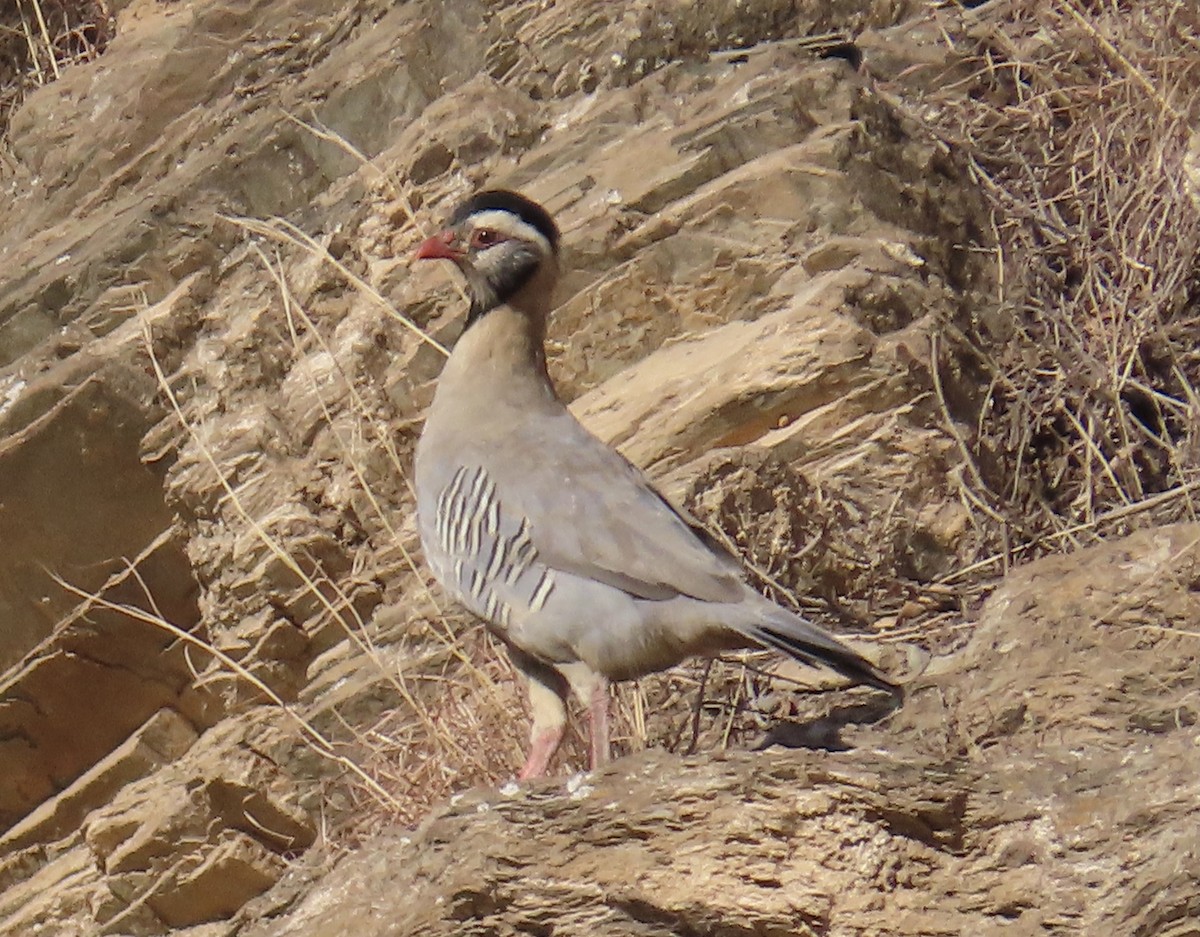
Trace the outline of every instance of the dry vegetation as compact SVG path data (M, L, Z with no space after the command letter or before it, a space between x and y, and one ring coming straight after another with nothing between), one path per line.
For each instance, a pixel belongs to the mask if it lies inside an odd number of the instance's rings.
M111 21L106 0L12 0L0 9L0 137L4 133L12 114L29 90L57 79L62 68L73 63L90 60L102 53L111 36Z
M964 59L943 91L917 112L967 162L991 207L1003 312L994 322L969 317L956 324L969 382L987 390L957 415L973 422L968 438L975 469L971 499L1012 553L1067 549L1145 522L1196 517L1194 493L1200 482L1200 280L1196 274L1200 251L1200 134L1200 8L1190 2L1138 3L1134 0L1017 2L977 40L957 40Z
M955 38L961 57L944 91L912 106L912 115L964 157L991 206L1004 314L993 322L967 316L949 326L942 362L962 441L973 467L962 479L963 497L991 549L970 566L976 576L994 580L1014 558L1073 546L1145 521L1195 517L1194 494L1200 483L1200 281L1200 144L1196 132L1200 86L1200 11L1191 0L1159 3L1067 0L1051 5L1030 0L975 39ZM429 620L409 628L410 662L398 674L379 661L404 705L379 725L329 738L278 698L273 701L297 718L315 750L350 767L361 793L360 818L368 801L409 822L457 787L504 774L518 760L525 727L510 715L522 700L508 665L484 636L443 612L431 596ZM654 744L678 750L724 744L757 730L771 717L791 715L794 696L774 693L752 658L698 665L620 689L615 734L628 751ZM101 0L19 0L0 16L0 133L25 91L52 78L63 63L98 54L108 39L108 14ZM366 654L375 654L369 629L338 589L310 572L239 506L237 491L212 461L226 495L225 518L255 527L269 549L298 572L317 600ZM290 292L285 271L262 255L264 269L276 285L297 356L325 341ZM406 476L407 460L392 447L391 432L345 374L360 438L385 447L393 471ZM374 544L379 556L400 552L410 581L426 581L370 486L371 470L355 465L355 473L392 544ZM359 289L369 290L317 244L284 223L240 222L254 233L321 256ZM787 563L755 557L765 567L796 566L798 545L778 543ZM229 666L248 682L257 679L214 650L216 666ZM578 764L584 747L573 738L567 758ZM159 372L165 399L175 406L167 376ZM359 447L348 440L344 450L352 465ZM203 449L203 427L187 427Z

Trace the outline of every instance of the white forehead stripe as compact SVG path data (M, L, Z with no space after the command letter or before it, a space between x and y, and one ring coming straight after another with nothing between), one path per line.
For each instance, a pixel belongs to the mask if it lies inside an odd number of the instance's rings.
M550 242L538 229L527 223L514 213L498 209L479 211L468 217L474 229L486 228L508 237L518 239L537 244L546 255L553 253Z

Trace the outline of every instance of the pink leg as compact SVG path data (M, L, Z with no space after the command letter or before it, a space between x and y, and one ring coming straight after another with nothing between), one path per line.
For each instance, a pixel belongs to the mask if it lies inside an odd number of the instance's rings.
M610 760L609 705L608 680L598 675L591 692L591 698L588 702L590 746L590 769L595 770Z
M532 734L531 743L528 756L525 764L518 775L518 780L524 780L543 776L546 772L550 761L557 750L563 737L565 726L561 726L536 729Z
M544 776L565 734L567 715L566 705L562 694L566 692L566 685L554 686L540 673L527 670L529 699L532 718L529 753L525 764L518 775L519 781Z
M570 664L559 665L559 669L567 679L575 695L586 708L588 716L590 769L594 770L610 761L609 712L609 684L606 678L581 662Z

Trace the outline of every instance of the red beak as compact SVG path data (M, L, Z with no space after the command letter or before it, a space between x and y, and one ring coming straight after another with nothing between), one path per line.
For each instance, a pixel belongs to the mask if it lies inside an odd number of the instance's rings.
M421 243L416 252L415 259L448 259L454 261L461 259L464 255L464 251L454 246L456 235L453 230L446 230L435 236L427 239Z

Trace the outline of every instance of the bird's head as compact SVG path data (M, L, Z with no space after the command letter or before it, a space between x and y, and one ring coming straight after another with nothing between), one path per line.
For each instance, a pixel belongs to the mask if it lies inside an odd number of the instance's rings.
M547 295L527 297L535 306L547 306L557 270L558 230L548 211L520 194L504 190L488 190L477 194L461 205L453 214L444 230L423 242L417 249L416 259L447 259L453 261L464 274L472 295L472 304L468 324L500 304L513 302L522 292L543 292Z

